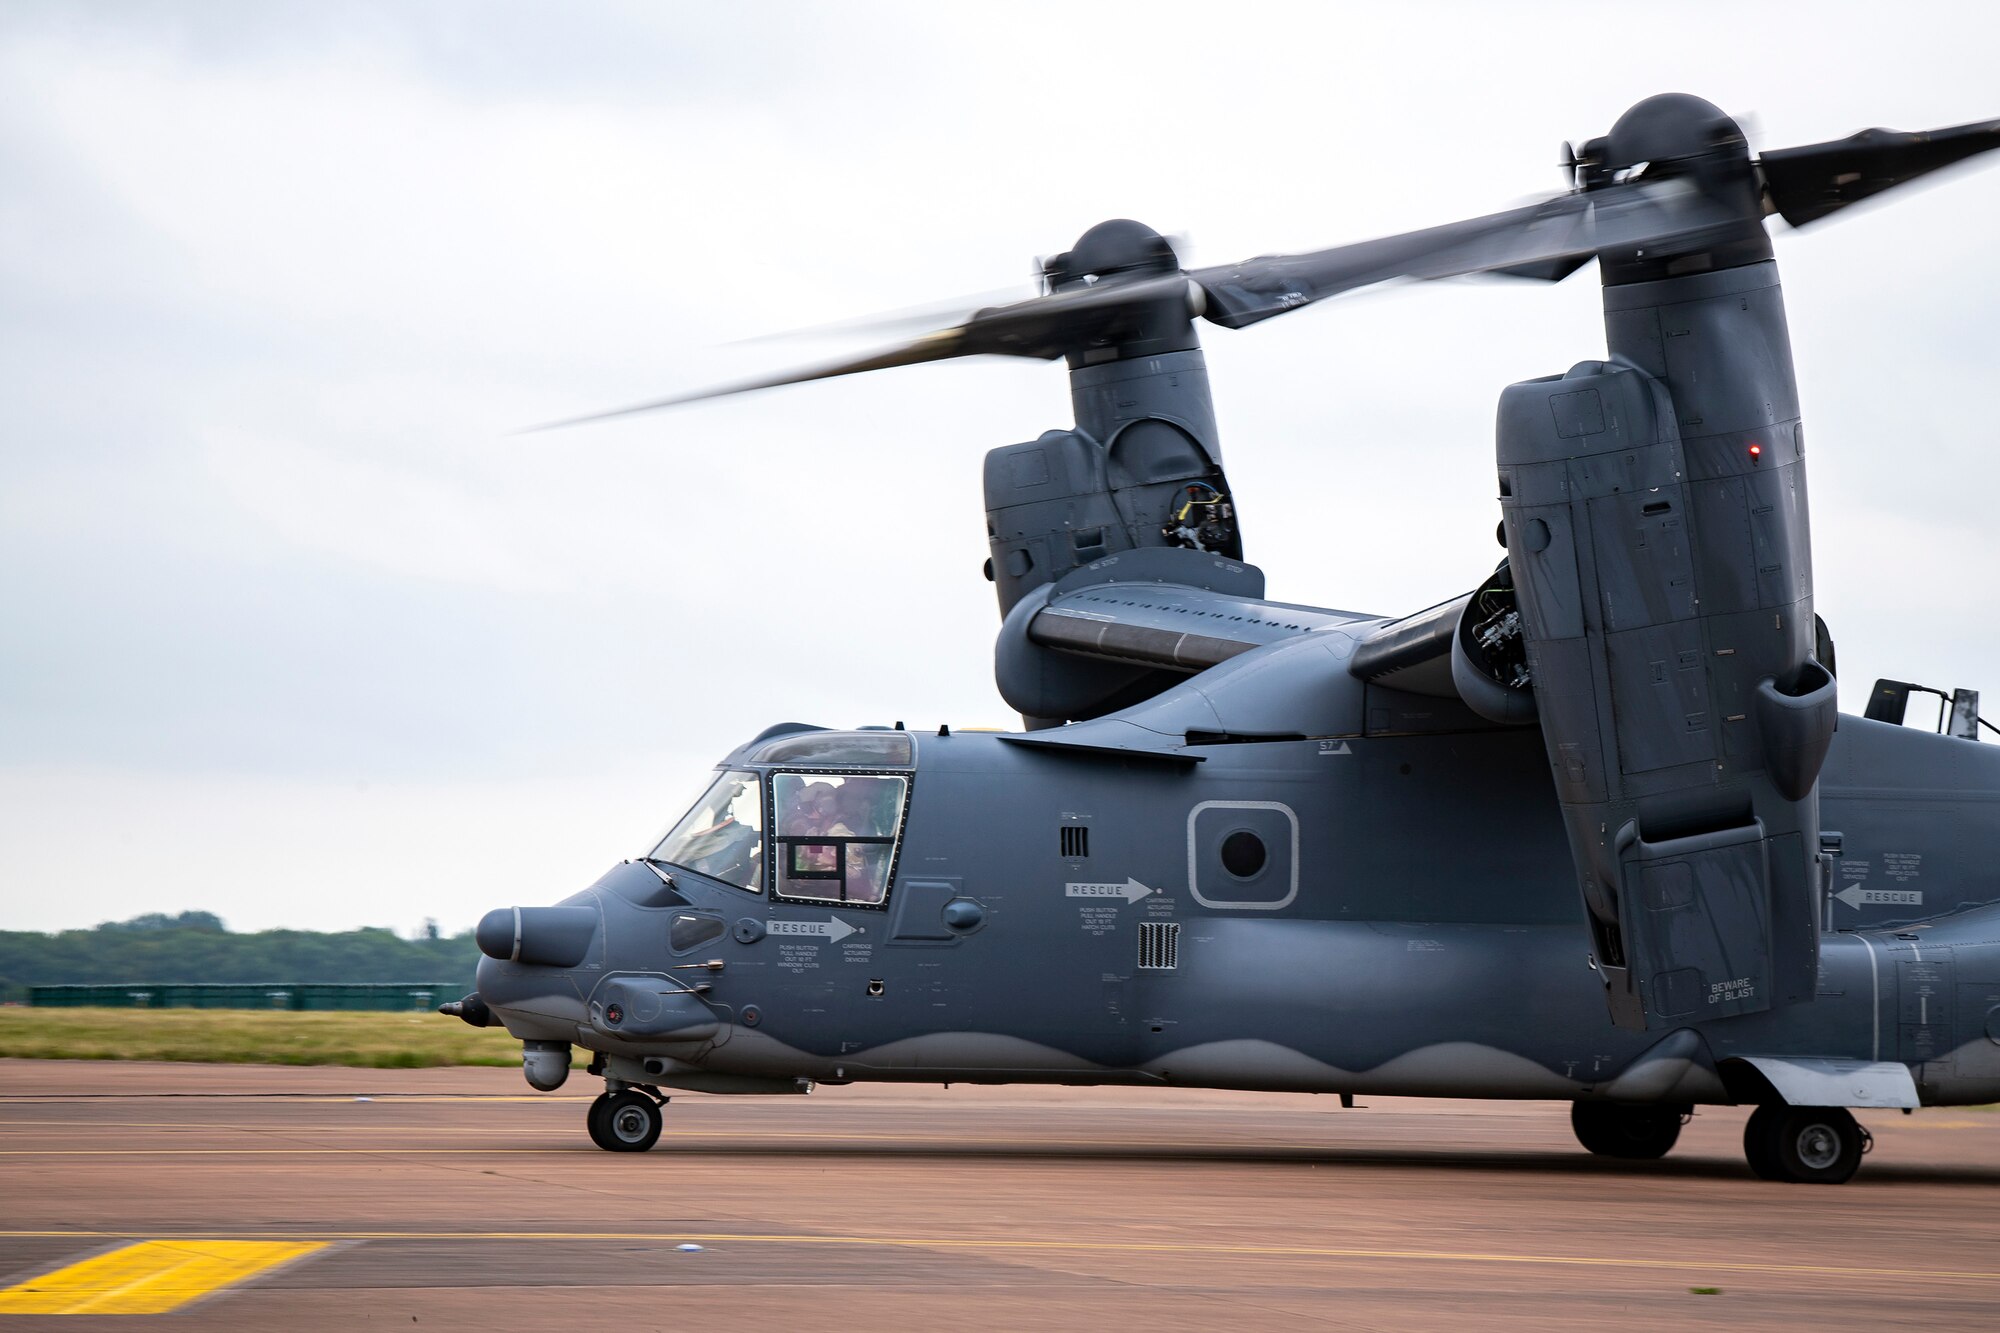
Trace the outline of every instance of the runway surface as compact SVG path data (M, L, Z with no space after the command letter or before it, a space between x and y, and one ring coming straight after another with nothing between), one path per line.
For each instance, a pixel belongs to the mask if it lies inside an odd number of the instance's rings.
M641 1156L593 1148L581 1122L594 1079L535 1095L512 1070L403 1071L0 1061L0 1296L0 1310L80 1305L93 1314L0 1314L0 1328L133 1328L121 1304L169 1304L173 1326L253 1329L563 1327L1093 1328L1214 1329L1319 1324L1390 1329L1655 1326L1975 1329L2000 1326L2000 1113L1959 1109L1864 1115L1877 1147L1853 1183L1835 1188L1757 1182L1740 1158L1741 1110L1703 1111L1662 1163L1608 1163L1575 1146L1563 1103L1461 1103L1372 1098L1350 1111L1331 1098L1170 1090L851 1086L789 1098L674 1097L660 1146Z

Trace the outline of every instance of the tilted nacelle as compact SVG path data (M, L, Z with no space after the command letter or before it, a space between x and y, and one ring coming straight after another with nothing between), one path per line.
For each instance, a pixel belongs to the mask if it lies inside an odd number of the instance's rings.
M1605 290L1613 359L1507 389L1499 407L1498 460L1505 535L1539 717L1613 1014L1623 1025L1666 1025L1760 1010L1813 996L1819 839L1815 784L1836 723L1835 682L1816 658L1802 435L1775 267L1768 263Z
M1228 594L1256 598L1263 593L1261 574L1244 575L1235 503L1222 470L1202 353L1193 349L1081 366L1070 372L1078 427L988 452L985 468L989 579L995 584L1004 624L996 657L1000 692L1033 726L1098 716L1162 692L1189 669L1174 662L1080 660L1032 629L1036 612L1060 584L1065 589L1116 577L1089 573L1127 555L1192 556L1188 568L1234 565L1235 575L1222 575ZM1187 579L1203 589L1222 587L1204 574Z

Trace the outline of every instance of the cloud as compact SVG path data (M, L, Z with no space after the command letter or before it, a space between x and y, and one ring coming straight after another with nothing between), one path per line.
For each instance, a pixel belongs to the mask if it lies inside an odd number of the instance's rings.
M22 798L0 872L86 925L148 871L191 896L133 908L209 907L240 923L265 910L284 847L310 845L312 900L328 925L372 919L339 886L384 883L412 903L456 873L455 848L501 846L533 875L476 877L494 894L539 901L589 877L718 755L771 721L999 723L978 475L981 451L1069 421L1061 368L996 359L817 384L556 435L511 436L519 426L725 380L862 340L726 345L733 339L1002 287L1109 215L1188 233L1195 263L1335 243L1486 211L1557 183L1557 143L1594 134L1643 94L1680 87L1758 115L1758 143L1809 143L1877 123L1919 128L1991 116L1992 11L1964 6L1946 46L1854 7L1812 22L1713 5L1669 31L1646 15L1446 8L1416 27L1401 10L1135 5L745 7L382 3L298 11L257 4L8 5L0 26L0 644L0 787ZM1978 577L2000 554L1987 514L2000 472L1986 426L2000 168L1779 241L1806 404L1821 588L1855 706L1869 672L1976 686L1996 656ZM1286 599L1393 613L1460 592L1493 563L1492 409L1502 385L1602 354L1590 274L1556 287L1458 282L1361 297L1236 334L1205 330L1223 440L1251 554ZM110 827L143 830L143 861L77 854ZM1551 66L1551 31L1597 55Z
M537 570L507 544L504 509L444 479L364 459L343 458L295 441L220 431L207 441L206 460L225 493L281 540L398 574L536 593L547 592L555 585L548 570Z

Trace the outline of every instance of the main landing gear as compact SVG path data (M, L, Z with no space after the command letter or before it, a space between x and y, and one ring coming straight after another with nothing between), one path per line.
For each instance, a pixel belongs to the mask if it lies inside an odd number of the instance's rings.
M1691 1117L1689 1108L1676 1105L1634 1105L1603 1102L1572 1102L1571 1125L1581 1145L1594 1154L1630 1160L1653 1160L1664 1156L1675 1144L1683 1124Z
M1752 1171L1761 1179L1797 1183L1842 1184L1854 1175L1863 1156L1872 1148L1872 1136L1843 1108L1803 1107L1767 1105L1756 1108L1745 1125L1744 1150Z
M605 1150L616 1152L643 1152L652 1148L659 1138L663 1125L663 1109L667 1099L650 1088L624 1086L618 1090L602 1093L592 1103L587 1114L587 1126L592 1141Z
M1752 1171L1761 1179L1779 1182L1837 1184L1850 1180L1874 1141L1845 1108L1765 1105L1754 1109L1744 1129L1744 1151ZM1571 1111L1572 1126L1581 1145L1594 1154L1630 1160L1658 1159L1670 1151L1690 1113L1690 1107L1574 1102Z

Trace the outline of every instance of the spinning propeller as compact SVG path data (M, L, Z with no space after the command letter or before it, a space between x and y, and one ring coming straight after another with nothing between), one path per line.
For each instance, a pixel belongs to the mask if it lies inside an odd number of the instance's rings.
M1774 212L1796 227L2000 145L2000 119L1914 134L1873 128L1842 140L1752 155L1736 121L1702 99L1670 93L1638 103L1607 134L1568 154L1573 189L1535 204L1433 228L1296 255L1266 255L1234 264L1186 270L1166 238L1135 221L1110 221L1089 229L1074 249L1044 262L1045 295L975 311L959 323L861 357L771 375L547 424L539 430L640 413L711 397L964 356L1068 357L1073 366L1194 347L1193 317L1237 329L1348 291L1399 279L1424 280L1492 272L1557 281L1602 255L1608 280L1631 281L1701 270L1722 255L1736 263L1769 246L1762 220Z

